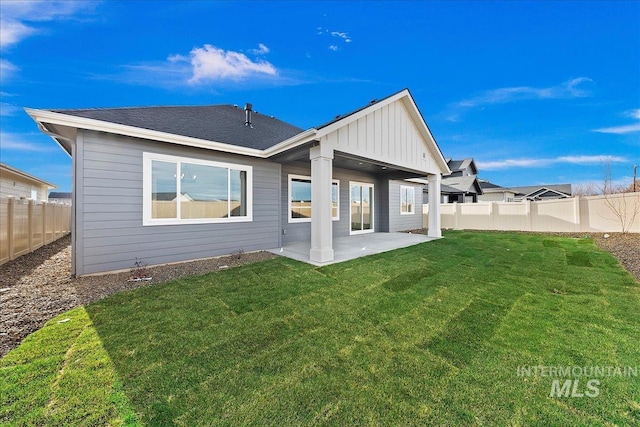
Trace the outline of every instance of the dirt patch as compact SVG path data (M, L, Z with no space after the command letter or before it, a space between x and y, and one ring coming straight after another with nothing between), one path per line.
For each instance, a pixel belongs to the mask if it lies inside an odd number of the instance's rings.
M598 247L611 253L618 259L625 268L635 276L638 281L640 281L640 234L633 234L629 233L625 234L618 233L609 235L611 236L605 239L601 233L599 236L593 236Z
M71 256L71 243L70 236L66 236L29 254L23 256L0 267L0 357L18 345L26 336L42 327L46 321L63 312L80 305L88 304L120 291L129 290L144 286L162 283L187 276L203 274L273 258L277 256L267 252L242 253L218 258L147 268L147 272L152 281L129 281L131 272L70 278Z

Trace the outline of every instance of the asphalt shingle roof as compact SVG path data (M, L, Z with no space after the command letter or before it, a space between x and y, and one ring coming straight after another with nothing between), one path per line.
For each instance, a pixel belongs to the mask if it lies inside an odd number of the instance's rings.
M505 188L499 185L491 183L492 182L486 181L479 181L480 186L483 190L486 189L505 189Z
M55 112L80 117L98 120L200 139L260 150L264 150L300 133L302 129L270 116L252 112L252 127L245 126L245 109L230 105L214 105L212 106L181 106L87 109L65 110L50 110Z
M441 184L455 189L461 192L469 192L476 193L477 191L475 186L476 180L476 175L470 175L468 176L464 176L446 177L441 180Z

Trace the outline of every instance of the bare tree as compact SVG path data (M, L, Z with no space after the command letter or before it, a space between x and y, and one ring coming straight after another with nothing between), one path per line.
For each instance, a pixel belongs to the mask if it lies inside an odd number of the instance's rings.
M612 179L610 163L605 163L603 167L603 181L602 185L599 189L603 196L605 205L614 217L613 219L620 225L622 233L628 233L638 217L640 219L640 194L632 192L634 188L635 180L630 186L620 185L616 186Z
M582 197L599 195L600 191L595 183L584 183L580 184L576 184L572 186L572 196L578 196Z

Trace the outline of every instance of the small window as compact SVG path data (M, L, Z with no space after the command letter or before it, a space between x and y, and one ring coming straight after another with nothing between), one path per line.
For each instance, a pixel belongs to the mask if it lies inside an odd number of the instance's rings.
M415 213L415 187L400 185L400 212L402 215Z
M36 200L38 199L38 190L36 189L31 189L31 196L30 198L35 201Z
M251 221L251 179L252 167L148 153L144 153L144 201L143 205L144 225L160 225L228 222L239 221Z
M307 176L289 175L289 222L310 222L311 218L311 178ZM333 179L331 191L331 204L332 220L339 220L339 181Z

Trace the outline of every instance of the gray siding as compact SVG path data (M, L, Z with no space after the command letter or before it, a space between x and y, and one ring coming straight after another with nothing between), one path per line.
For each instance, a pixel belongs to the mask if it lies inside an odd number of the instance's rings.
M390 181L389 184L389 231L394 232L422 228L423 224L422 211L422 195L423 197L422 185L403 181ZM412 186L415 187L415 210L414 214L400 215L400 185Z
M375 204L374 208L376 217L374 218L375 232L389 232L389 185L390 181L387 179L381 179L376 182L375 193L374 195L375 199Z
M289 223L288 220L288 175L293 174L307 176L311 176L310 163L300 162L295 162L282 165L281 194L281 217L282 229L286 230L286 234L282 234L282 244L286 244L301 241L310 240L311 231L311 226L310 222L297 223ZM373 183L375 187L374 202L377 206L380 198L378 192L378 183L375 176L360 172L337 168L333 168L333 179L339 180L340 219L336 221L332 221L333 237L348 236L350 229L349 206L349 181L355 181ZM378 208L376 207L374 222L375 231L379 231L378 218Z
M78 173L76 184L83 183L78 189L76 244L77 255L75 268L78 275L133 267L136 256L150 265L209 257L232 253L239 250L250 251L272 248L279 246L279 197L280 165L270 161L108 134L86 131L79 138L77 163ZM143 226L143 161L142 156L144 151L156 153L247 165L253 166L253 221L233 223L151 226Z

